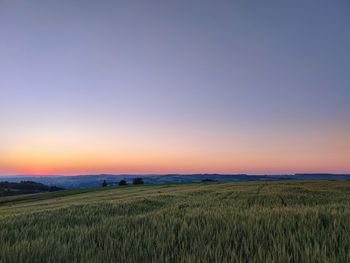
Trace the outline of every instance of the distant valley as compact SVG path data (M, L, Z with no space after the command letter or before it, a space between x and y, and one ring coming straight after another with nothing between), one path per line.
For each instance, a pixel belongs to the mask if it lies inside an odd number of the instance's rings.
M316 174L304 174L282 175L258 175L236 174L170 174L158 175L154 174L136 175L121 174L119 175L108 174L90 175L63 176L59 175L45 176L21 175L11 176L0 176L0 183L5 181L12 182L31 181L51 186L55 186L68 189L79 188L88 188L100 186L105 179L108 185L117 185L121 180L125 180L130 184L134 178L139 177L143 178L144 182L148 184L177 183L185 183L207 181L234 182L235 181L253 181L284 180L288 180L331 179L343 179L350 180L350 174Z

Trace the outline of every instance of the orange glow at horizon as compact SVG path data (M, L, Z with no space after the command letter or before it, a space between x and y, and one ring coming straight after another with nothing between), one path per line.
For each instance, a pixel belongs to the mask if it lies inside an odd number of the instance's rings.
M137 4L133 1L92 1L88 4L84 1L9 1L0 1L0 34L5 40L0 45L0 175L29 174L43 175L114 174L220 173L271 174L314 173L350 173L350 58L349 1L323 1L317 5L306 0L287 5L283 2L254 5L247 1L207 1L201 4L197 1L141 1Z
M15 135L13 142L0 149L0 174L28 174L41 175L60 174L65 175L115 173L154 173L158 174L171 173L244 173L253 174L315 172L350 173L350 144L347 140L347 134L332 130L324 131L321 135L312 131L307 134L262 134L258 136L247 133L243 135L239 133L219 134L204 132L195 134L190 132L174 134L167 132L158 133L154 131L147 133L124 132L126 133L110 132L99 133L95 132L87 133L79 129L74 131L28 131ZM323 140L326 136L333 139Z

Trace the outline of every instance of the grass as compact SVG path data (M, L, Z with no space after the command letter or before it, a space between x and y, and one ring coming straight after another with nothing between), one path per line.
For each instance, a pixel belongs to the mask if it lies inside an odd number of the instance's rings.
M350 262L350 181L286 181L223 183L205 183L137 186L73 190L0 199L0 262L245 262Z

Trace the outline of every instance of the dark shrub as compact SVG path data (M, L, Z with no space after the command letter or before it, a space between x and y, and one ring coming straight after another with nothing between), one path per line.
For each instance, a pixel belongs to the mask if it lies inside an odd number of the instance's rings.
M135 185L144 184L144 182L142 178L136 178L133 180L133 184Z
M106 187L107 185L107 183L105 179L102 184L102 187Z
M119 182L119 186L124 186L128 184L126 180L122 180Z
M203 179L202 182L217 182L217 180L211 179Z

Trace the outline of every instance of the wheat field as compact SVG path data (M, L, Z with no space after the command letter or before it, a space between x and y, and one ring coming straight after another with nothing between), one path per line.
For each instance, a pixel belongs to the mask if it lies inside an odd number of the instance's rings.
M72 190L50 193L4 198L0 199L0 262L191 262L350 262L350 181L340 181L320 180L318 181L280 181L225 183L204 183L161 185L151 185Z

